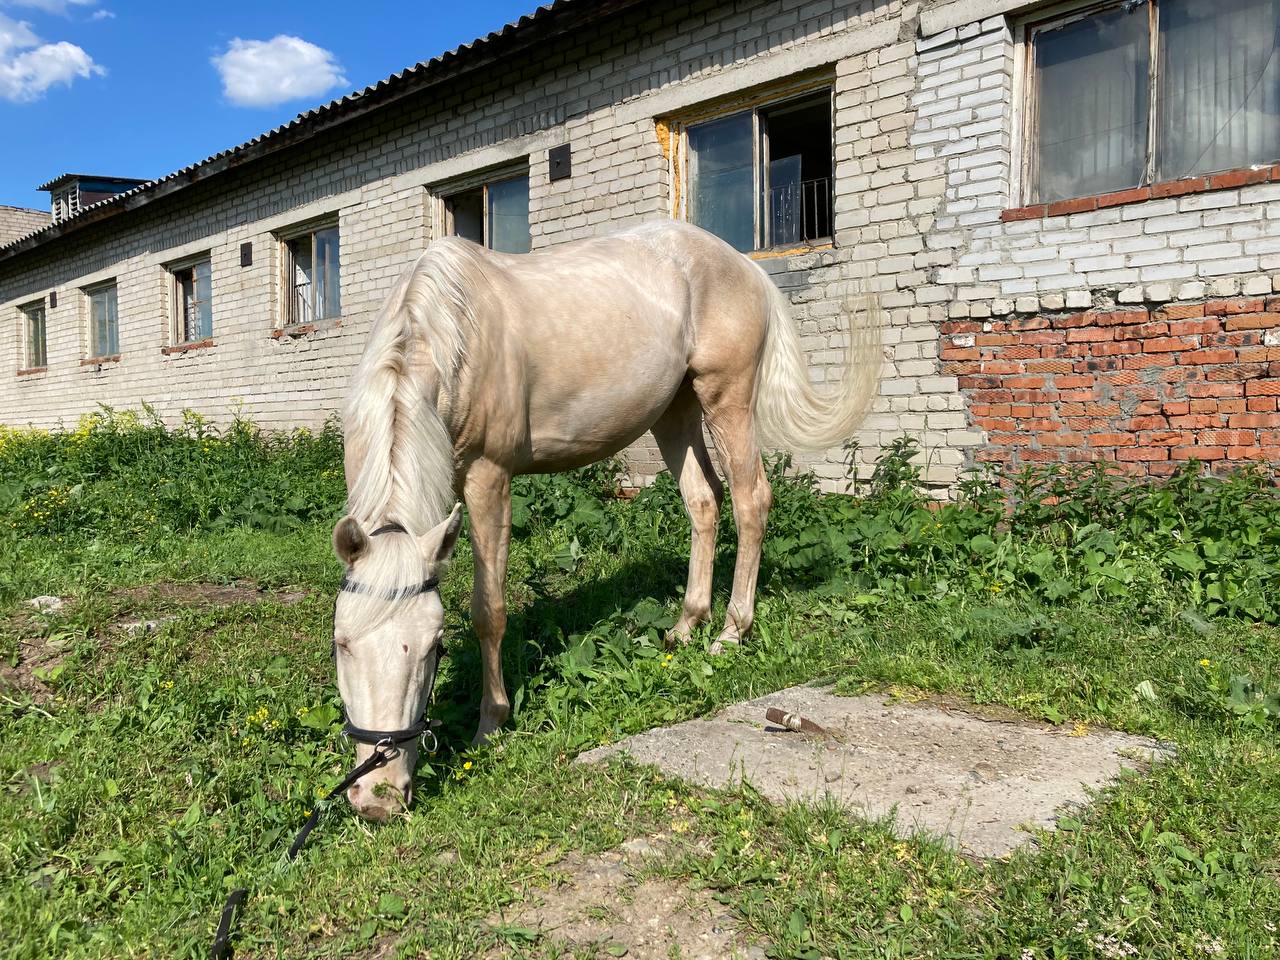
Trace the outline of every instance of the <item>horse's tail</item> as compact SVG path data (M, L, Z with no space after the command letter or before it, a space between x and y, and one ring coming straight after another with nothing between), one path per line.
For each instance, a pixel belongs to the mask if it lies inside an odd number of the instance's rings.
M430 250L405 269L375 317L362 357L352 378L344 422L348 448L359 450L363 459L355 476L348 470L348 511L362 521L380 515L404 523L415 535L427 532L424 524L447 514L453 500L438 478L443 472L452 477L452 448L442 419L409 370L409 355L423 334L424 320L440 310L432 275L437 270Z
M866 415L877 388L882 360L880 335L882 318L878 297L868 291L845 301L850 330L843 371L837 390L826 395L816 392L808 376L808 368L791 315L789 300L761 269L760 277L770 299L766 338L757 381L755 411L757 428L766 446L796 450L824 450L848 440Z

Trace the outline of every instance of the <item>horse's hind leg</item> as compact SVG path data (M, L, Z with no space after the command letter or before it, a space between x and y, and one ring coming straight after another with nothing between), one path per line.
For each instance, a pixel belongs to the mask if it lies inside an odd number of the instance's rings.
M724 629L710 651L718 654L726 644L736 644L747 636L753 623L755 594L764 533L772 500L772 492L764 470L753 421L754 399L753 369L747 376L699 375L693 383L705 412L721 464L729 483L738 535L738 545L733 586Z
M691 387L687 383L652 429L665 462L678 483L691 524L691 544L688 578L681 617L668 635L668 641L687 642L694 627L710 618L712 578L718 522L723 489L712 464L702 434L702 410Z

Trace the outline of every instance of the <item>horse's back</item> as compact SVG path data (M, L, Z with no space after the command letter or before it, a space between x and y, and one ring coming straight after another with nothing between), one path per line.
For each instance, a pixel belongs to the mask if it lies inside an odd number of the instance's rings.
M490 431L503 435L502 447L516 450L511 467L519 473L563 469L616 453L641 436L665 411L686 379L701 367L739 364L753 377L764 329L758 271L732 248L700 229L669 222L643 225L606 236L571 242L527 254L482 253L483 296L478 299L483 357L472 355L473 387Z

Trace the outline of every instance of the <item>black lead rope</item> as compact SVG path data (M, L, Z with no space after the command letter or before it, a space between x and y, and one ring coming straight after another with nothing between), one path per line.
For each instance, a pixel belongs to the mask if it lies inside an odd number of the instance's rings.
M323 803L314 807L286 853L286 860L294 861L318 822L324 805L338 796L364 775L386 764L393 756L382 749L383 743L375 746L373 754L355 768L325 796ZM230 934L236 911L248 896L248 888L241 887L233 890L224 905L215 935L211 953L212 960L226 960L230 955Z
M430 723L425 717L411 727L393 731L378 731L356 727L347 720L342 731L349 739L374 747L374 752L363 762L358 765L314 807L288 849L285 860L294 861L317 825L323 808L366 774L383 766L393 758L399 745L427 735L435 743ZM215 934L211 952L212 960L226 960L230 955L230 934L236 913L248 896L248 888L242 887L233 890L225 902ZM343 592L370 594L387 601L396 601L438 589L438 578L433 576L407 587L377 590L344 576L339 590ZM391 522L373 531L371 536L407 532L401 524ZM436 645L436 668L432 679L438 674L442 648Z

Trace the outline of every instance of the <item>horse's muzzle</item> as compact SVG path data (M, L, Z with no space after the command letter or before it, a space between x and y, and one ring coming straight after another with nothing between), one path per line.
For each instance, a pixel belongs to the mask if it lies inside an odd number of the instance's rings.
M389 772L385 775L379 776L384 771L375 771L350 787L347 792L348 801L359 815L366 819L377 822L385 822L392 816L407 809L412 799L412 775Z

